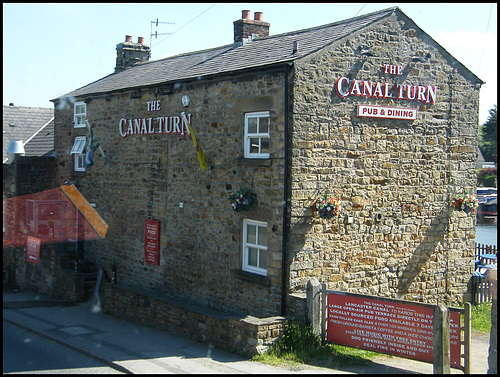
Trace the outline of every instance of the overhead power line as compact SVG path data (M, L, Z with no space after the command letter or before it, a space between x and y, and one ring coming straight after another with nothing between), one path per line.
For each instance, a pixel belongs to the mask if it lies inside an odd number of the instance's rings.
M478 70L478 75L480 74L480 70L482 62L483 55L486 43L487 43L486 38L484 38L484 42L481 54L480 59ZM494 4L492 3L490 8L490 12L489 16L486 31L486 35L487 33L489 28L490 18L491 20L492 9Z
M194 18L178 29L163 39L154 45L156 46L158 45L179 31L192 22L211 9L218 3L214 4L204 11ZM153 47L152 45L151 47Z

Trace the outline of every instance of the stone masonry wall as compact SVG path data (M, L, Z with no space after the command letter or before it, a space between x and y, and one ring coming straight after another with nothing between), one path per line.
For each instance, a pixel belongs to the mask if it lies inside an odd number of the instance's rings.
M85 278L83 274L79 273L75 273L74 268L70 268L70 264L66 253L62 251L60 247L53 245L42 244L40 251L40 265L27 261L26 252L26 247L9 249L3 251L4 265L6 260L11 261L11 270L10 283L14 284L22 290L35 292L69 302L77 303L85 301Z
M86 257L107 269L116 261L120 281L128 285L185 298L219 310L239 310L252 315L265 316L280 314L281 280L282 212L284 171L283 163L284 133L283 70L270 73L242 75L211 81L199 80L190 84L167 85L87 98L87 118L110 163L106 164L100 153L96 151L95 162L84 174L72 173L73 163L69 153L75 136L86 134L86 130L72 128L72 105L56 104L56 144L60 167L59 181L71 179L90 203L96 203L96 210L110 227L104 240L86 242ZM192 115L192 124L197 140L205 152L210 166L205 172L201 171L190 135L162 134L120 136L119 125L121 119L155 118L161 116L180 116L182 111ZM268 222L268 242L267 277L260 279L240 273L242 262L242 226L244 218ZM270 159L266 161L247 161L243 157L244 113L270 110L271 124ZM144 219L161 220L160 251L160 266L144 262ZM248 211L235 213L231 208L227 192L251 187L257 194L258 206ZM161 100L161 111L148 111L147 101ZM187 93L191 99L190 107L183 107L180 98Z
M221 349L234 351L251 356L262 353L280 336L285 319L281 317L273 317L262 319L251 316L224 315L217 311L210 310L199 305L191 305L183 301L173 298L134 288L127 287L121 284L105 284L103 295L103 308L104 312L154 328L175 333L202 342L211 344Z
M449 210L451 195L464 191L475 192L475 167L477 144L478 104L479 90L457 72L446 57L440 54L435 44L410 25L394 18L377 24L311 56L295 64L295 82L293 95L292 210L289 257L290 275L290 293L303 294L309 277L314 276L331 289L434 303L441 302L457 306L464 301L468 282L473 271L475 215ZM375 82L437 86L436 104L381 98L348 96L343 99L336 93L335 82L340 76ZM418 118L414 121L357 117L357 104L418 108ZM326 191L343 201L344 215L353 218L349 223L345 217L328 220L313 217L311 206L315 198ZM401 76L384 74L383 64L401 65L405 73ZM367 46L373 56L364 57L357 53L359 46ZM424 57L429 53L431 58L424 62L414 62L413 57Z

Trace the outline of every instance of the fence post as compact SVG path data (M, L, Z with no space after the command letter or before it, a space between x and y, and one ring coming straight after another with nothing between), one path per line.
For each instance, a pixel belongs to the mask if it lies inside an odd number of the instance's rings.
M442 302L434 307L433 316L433 368L434 374L450 374L450 314L448 308Z
M470 348L471 344L471 304L465 301L464 307L465 311L464 312L464 374L470 374L471 372Z
M323 346L326 342L326 327L327 317L326 313L327 309L326 300L327 295L326 290L326 284L323 283L322 286L321 291L322 289L321 296L321 330L322 344Z
M311 325L313 329L314 334L319 335L321 334L321 300L320 283L317 278L313 277L307 282L306 289L306 317L307 323Z

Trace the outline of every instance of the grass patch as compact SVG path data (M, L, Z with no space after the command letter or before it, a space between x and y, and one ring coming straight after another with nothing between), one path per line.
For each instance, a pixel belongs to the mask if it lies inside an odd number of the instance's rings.
M483 303L474 307L474 304L471 308L471 327L473 331L485 332L489 333L491 329L491 315L492 303Z
M358 365L367 365L372 358L381 354L377 353L328 343L322 346L320 337L314 334L311 326L306 326L295 320L285 321L285 323L282 336L272 345L266 353L254 356L252 360L261 362L275 366L281 366L296 367L302 364L312 365L327 368L342 367Z

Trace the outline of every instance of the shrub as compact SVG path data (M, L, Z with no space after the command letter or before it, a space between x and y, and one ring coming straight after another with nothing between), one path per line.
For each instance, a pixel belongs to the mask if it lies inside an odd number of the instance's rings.
M311 325L304 325L294 319L285 322L282 335L270 348L270 352L279 357L289 357L297 361L304 362L308 361L315 353L321 345L321 341L319 336L314 334Z

